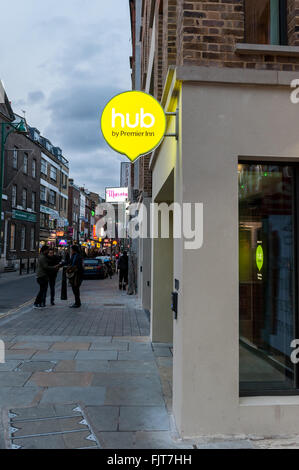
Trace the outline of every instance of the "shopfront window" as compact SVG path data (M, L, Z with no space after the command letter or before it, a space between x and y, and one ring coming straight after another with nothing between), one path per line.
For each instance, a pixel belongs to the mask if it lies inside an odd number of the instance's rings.
M51 190L49 192L49 203L54 206L56 205L56 195L55 191Z
M245 0L245 42L251 44L287 45L287 4L286 0Z
M41 173L45 175L47 175L47 163L42 157L41 162Z
M240 328L240 393L251 395L290 391L294 392L297 387L295 376L295 367L290 358L292 352L291 341L297 337L297 327L295 273L297 268L295 248L296 232L295 191L298 172L294 166L273 164L269 165L250 163L241 163L238 168L239 178L239 306Z

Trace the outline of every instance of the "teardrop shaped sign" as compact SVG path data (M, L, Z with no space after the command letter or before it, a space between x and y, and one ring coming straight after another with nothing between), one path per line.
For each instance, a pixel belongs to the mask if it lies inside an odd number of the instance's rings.
M256 252L256 264L259 271L261 271L262 267L263 267L264 257L263 249L261 245L258 245Z
M133 162L140 156L151 152L160 144L164 137L166 128L166 117L163 109L159 102L149 94L139 91L129 91L117 95L108 102L102 114L101 121L101 128L105 141L116 151L127 156Z

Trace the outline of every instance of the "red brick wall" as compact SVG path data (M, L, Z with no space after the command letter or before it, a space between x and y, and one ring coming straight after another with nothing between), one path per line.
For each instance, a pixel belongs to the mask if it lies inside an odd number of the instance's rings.
M163 0L163 14L162 47L162 86L163 88L169 65L176 65L177 57L177 0Z
M295 46L299 46L299 0L288 0L288 31L289 45Z
M262 69L275 70L299 70L299 58L293 57L266 54L246 55L238 55L235 51L235 44L245 42L244 0L211 0L207 1L191 0L177 0L177 61L179 65L187 64L207 66ZM289 45L299 45L299 32L295 30L299 25L299 0L288 0L288 36Z

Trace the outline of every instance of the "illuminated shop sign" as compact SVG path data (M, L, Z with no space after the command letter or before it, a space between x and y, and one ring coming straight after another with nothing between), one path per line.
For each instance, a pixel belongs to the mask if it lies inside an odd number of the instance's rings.
M106 188L106 202L115 203L119 203L126 202L128 199L128 189L127 187L119 188Z
M166 126L166 117L163 109L160 104L155 98L148 94L140 91L130 91L119 94L110 100L103 111L101 119L101 127L103 135L108 145L118 152L125 155L132 161L136 160L139 156L144 155L154 150L161 142L165 134Z

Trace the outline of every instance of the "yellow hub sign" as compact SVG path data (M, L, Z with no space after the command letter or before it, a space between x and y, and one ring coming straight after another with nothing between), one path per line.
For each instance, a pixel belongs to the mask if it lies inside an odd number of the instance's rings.
M157 100L150 95L139 91L128 91L120 94L111 99L106 106L102 114L101 123L101 127L103 135L108 144L116 151L127 156L132 161L136 160L139 156L144 155L154 150L161 142L164 136L166 128L166 117L163 109Z

